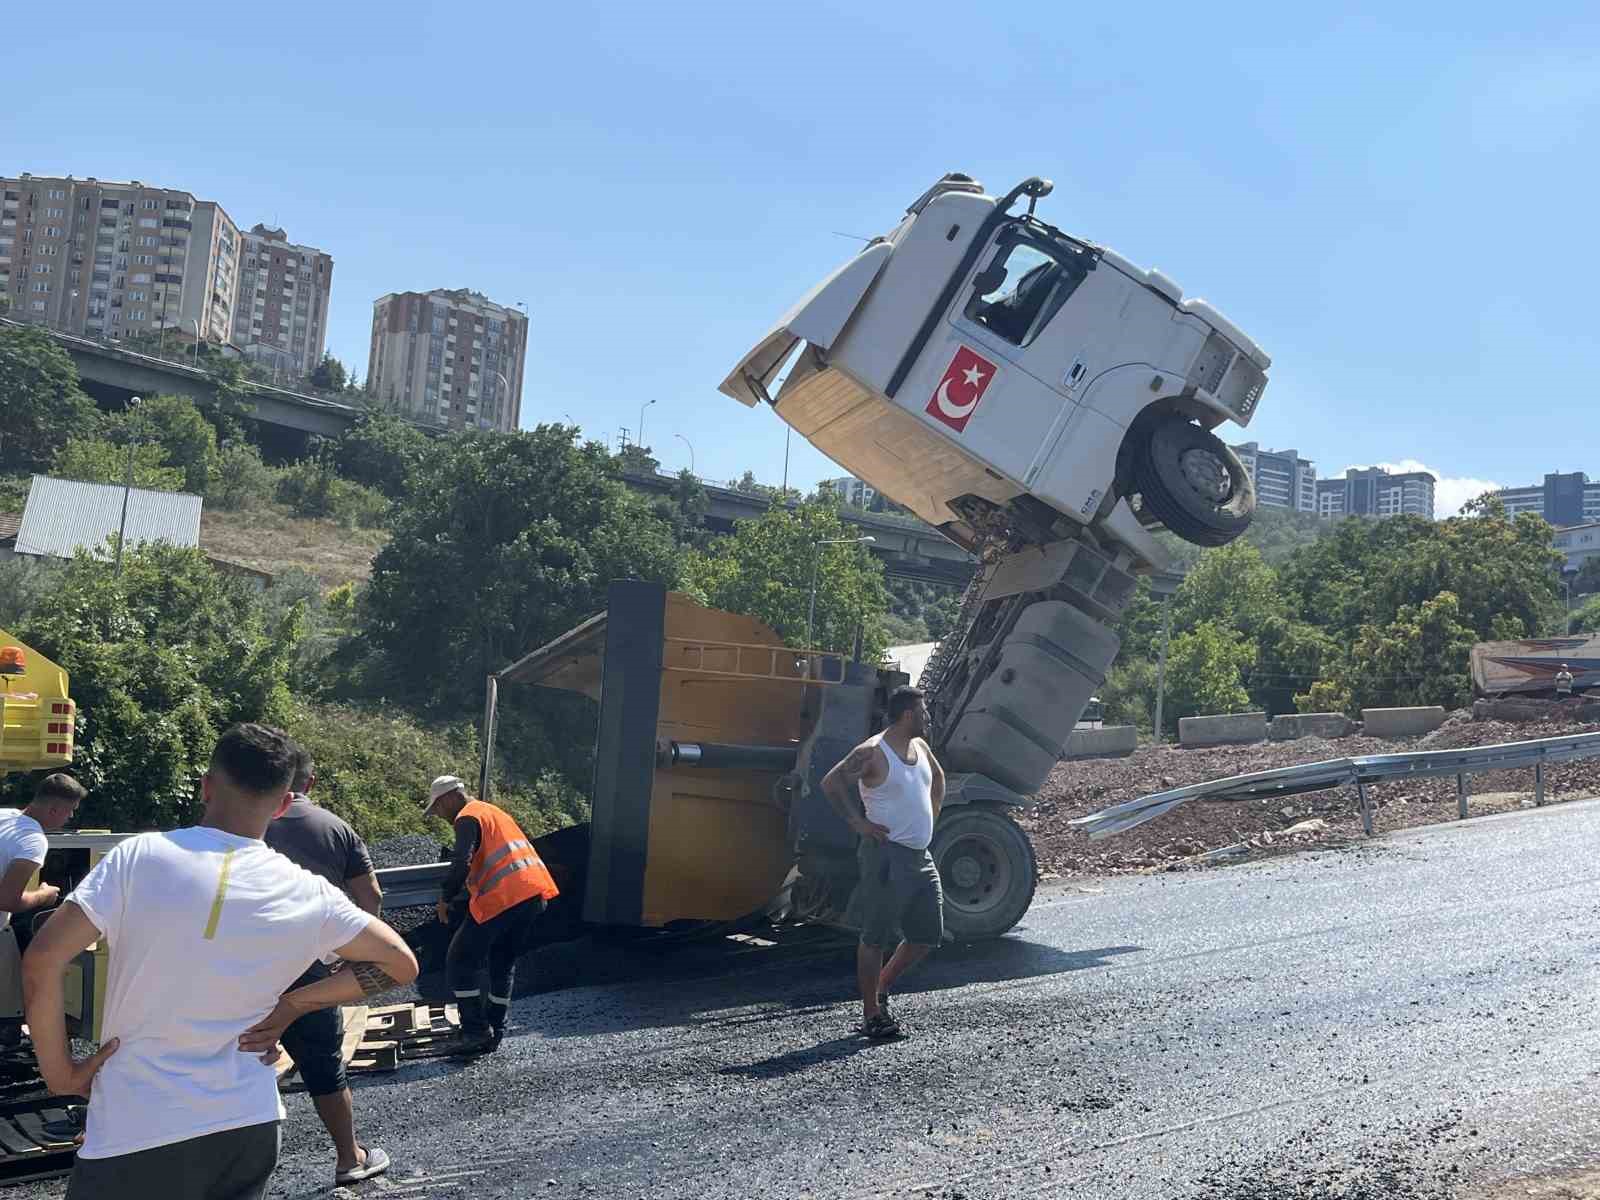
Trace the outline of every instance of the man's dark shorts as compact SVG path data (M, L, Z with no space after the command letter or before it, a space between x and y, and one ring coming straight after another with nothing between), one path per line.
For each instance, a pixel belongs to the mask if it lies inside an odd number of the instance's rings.
M943 901L941 880L931 855L927 849L915 849L893 842L880 842L864 837L858 850L861 895L862 943L890 951L903 941L916 945L937 946L943 937Z
M201 1197L227 1197L231 1200L259 1200L264 1197L280 1153L280 1122L274 1121L214 1133L134 1153L99 1159L77 1158L66 1195L67 1200L194 1200Z
M310 1096L315 1097L337 1093L346 1088L347 1082L342 1053L342 1021L339 1007L335 1006L302 1016L287 1027L281 1037L281 1044L296 1066ZM329 969L319 962L304 973L288 990L293 990L329 976Z

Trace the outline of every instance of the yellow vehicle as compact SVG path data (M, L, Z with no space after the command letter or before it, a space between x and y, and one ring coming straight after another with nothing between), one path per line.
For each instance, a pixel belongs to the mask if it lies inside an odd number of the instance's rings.
M46 772L68 767L73 760L76 707L69 695L67 673L58 665L5 631L0 629L0 772ZM28 886L46 882L57 885L65 895L121 837L98 833L51 835L47 861ZM103 942L78 957L68 970L67 1010L71 1032L90 1039L98 1035L98 1013L104 990L106 949ZM22 1016L19 945L16 930L10 925L0 931L0 1019ZM31 922L43 914L31 914L20 919Z

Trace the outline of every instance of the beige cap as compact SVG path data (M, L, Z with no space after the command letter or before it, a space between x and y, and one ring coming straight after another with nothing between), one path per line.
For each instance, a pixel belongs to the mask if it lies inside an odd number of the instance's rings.
M452 775L443 775L434 779L430 785L428 799L424 806L424 816L431 812L437 800L458 790L465 791L465 784L459 777Z

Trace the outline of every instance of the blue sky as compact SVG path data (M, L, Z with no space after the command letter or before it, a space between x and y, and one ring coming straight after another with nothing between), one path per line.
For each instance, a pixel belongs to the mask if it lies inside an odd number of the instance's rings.
M783 473L784 428L773 414L743 409L714 390L728 368L790 302L853 250L832 232L880 233L943 171L966 170L998 192L1034 173L1057 183L1041 214L1208 297L1273 355L1271 382L1248 438L1301 450L1326 476L1355 463L1421 461L1446 478L1441 508L1476 489L1471 481L1532 482L1549 469L1600 471L1593 381L1600 363L1590 291L1600 267L1594 215L1600 152L1600 11L1593 4L1207 5L735 4L277 3L259 20L205 19L200 9L86 1L58 20L33 19L8 61L9 87L0 115L0 170L142 179L220 201L242 226L264 220L335 257L329 348L365 376L371 300L389 291L467 285L532 312L523 424L572 416L594 437L634 428L648 399L645 439L669 468L694 463L707 478ZM789 472L805 485L834 471L797 438Z

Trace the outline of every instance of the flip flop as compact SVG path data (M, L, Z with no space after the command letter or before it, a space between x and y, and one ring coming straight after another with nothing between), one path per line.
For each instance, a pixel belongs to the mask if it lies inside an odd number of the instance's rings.
M384 1173L389 1169L390 1159L386 1152L377 1146L366 1147L366 1158L361 1164L348 1170L336 1173L336 1186L358 1183L375 1177Z

